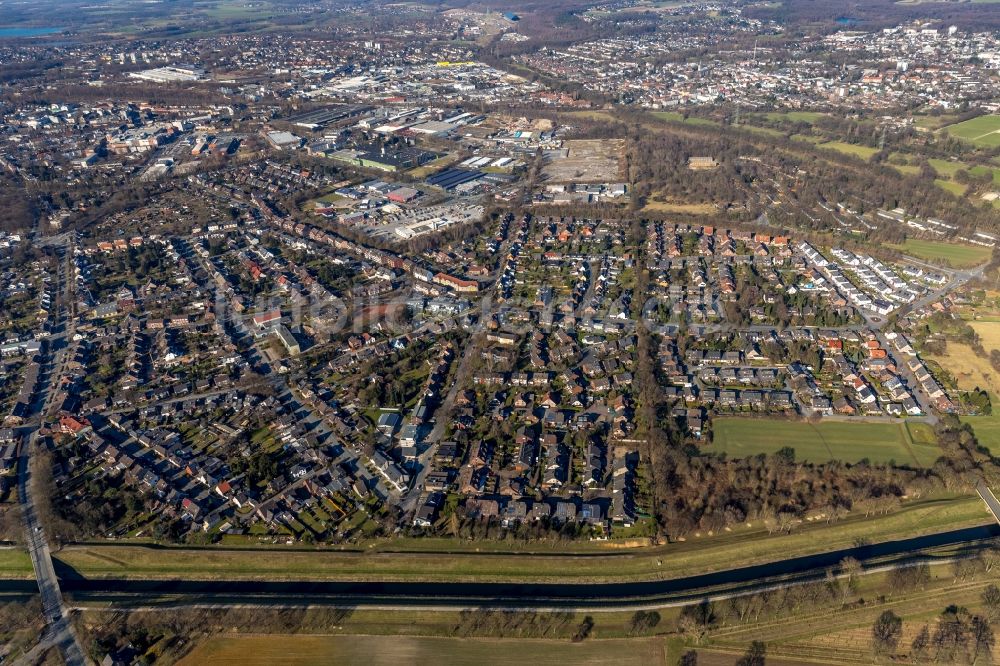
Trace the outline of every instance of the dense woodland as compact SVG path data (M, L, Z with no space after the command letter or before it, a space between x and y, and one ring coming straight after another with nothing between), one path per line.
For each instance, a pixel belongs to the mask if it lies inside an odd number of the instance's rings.
M929 184L927 175L904 176L891 167L826 150L809 150L799 142L780 137L763 137L732 127L706 128L663 122L671 127L671 132L651 132L646 125L631 125L631 135L636 155L631 161L641 186L654 190L659 187L691 197L714 198L716 202L739 202L747 198L738 192L763 175L784 180L791 202L810 210L819 202L844 202L861 213L871 213L880 208L890 209L902 206L911 214L946 219L965 228L997 228L998 219L994 208L975 205ZM685 162L692 155L711 155L721 166L713 172L700 172L693 177ZM799 216L796 220L798 226L826 228L830 222ZM880 225L889 233L890 226Z
M37 212L33 198L20 186L16 184L14 178L7 174L0 174L0 209L3 213L0 217L0 231L14 232L29 229L34 222Z

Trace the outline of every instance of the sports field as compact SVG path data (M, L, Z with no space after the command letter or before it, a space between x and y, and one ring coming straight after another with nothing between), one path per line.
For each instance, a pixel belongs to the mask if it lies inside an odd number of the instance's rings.
M991 255L992 249L981 246L911 239L907 239L903 244L890 245L899 251L917 258L932 261L942 261L954 268L965 268L979 265L988 261Z
M914 466L930 466L940 453L930 427L921 423L869 423L823 422L816 424L803 421L786 421L732 417L723 417L714 419L713 427L714 441L705 450L709 452L724 452L731 457L746 457L762 453L771 454L785 447L794 449L796 459L814 462L833 460L856 462L866 458L873 462L887 462L893 459L896 463Z
M984 115L964 122L948 126L943 129L950 135L968 141L979 147L1000 147L1000 115Z

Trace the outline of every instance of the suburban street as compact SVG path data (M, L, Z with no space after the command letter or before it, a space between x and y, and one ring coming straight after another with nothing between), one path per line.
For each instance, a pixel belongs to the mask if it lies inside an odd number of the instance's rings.
M402 509L409 514L416 510L423 488L426 477L431 468L430 463L449 424L448 419L458 393L459 388L463 386L470 370L470 365L475 355L469 352L475 348L476 335L474 332L462 349L457 360L458 366L450 389L441 404L437 407L434 426L423 442L426 447L416 460L417 471L402 499ZM481 330L481 321L476 330Z
M57 272L57 304L53 333L49 338L46 362L49 367L46 381L39 389L36 403L38 411L21 431L22 439L18 460L18 500L22 507L26 542L38 584L45 621L48 627L42 640L34 650L43 652L53 646L57 646L68 665L75 666L88 663L70 622L52 561L46 531L37 512L31 481L31 457L41 445L38 441L40 428L52 405L55 395L54 389L64 367L67 342L73 331L73 318L68 316L72 304L73 292L67 263L70 245L66 241L57 252L61 260Z
M29 461L30 452L37 446L37 430L30 435L27 443L23 445L19 460L18 497L23 509L26 542L38 583L44 615L48 628L41 645L57 646L69 666L81 666L88 663L70 622L52 561L45 531L39 519L31 492L31 475Z

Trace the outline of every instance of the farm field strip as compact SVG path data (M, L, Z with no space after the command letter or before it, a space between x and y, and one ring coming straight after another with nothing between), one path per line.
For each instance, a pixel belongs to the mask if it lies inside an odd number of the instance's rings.
M733 457L743 457L761 454L773 454L786 447L793 448L797 460L820 462L837 459L855 463L866 458L874 462L886 462L893 460L918 466L930 466L937 457L939 450L925 424L821 422L817 424L802 421L780 421L730 417L716 418L713 426L714 440L705 450L725 453Z

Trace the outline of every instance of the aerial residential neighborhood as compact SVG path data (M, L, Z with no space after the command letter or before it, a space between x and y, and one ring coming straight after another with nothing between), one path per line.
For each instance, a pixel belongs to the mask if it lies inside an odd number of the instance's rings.
M1000 422L993 403L1000 393L1000 18L991 2L705 2L415 3L199 0L145 2L0 4L0 601L0 661L23 664L602 663L629 664L978 664L1000 658L993 627L1000 618Z

